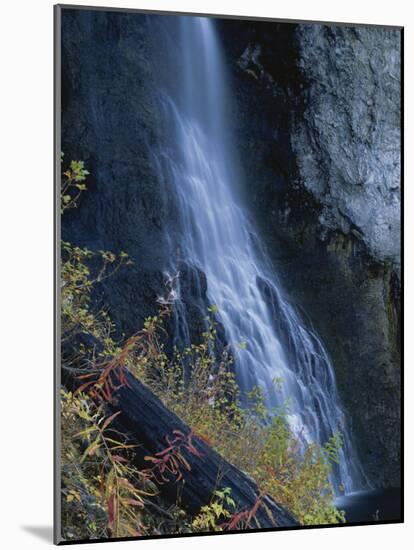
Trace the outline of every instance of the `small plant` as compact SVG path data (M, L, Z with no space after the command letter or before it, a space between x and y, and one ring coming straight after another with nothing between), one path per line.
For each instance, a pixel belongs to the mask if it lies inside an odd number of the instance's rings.
M223 489L215 491L209 504L202 507L198 515L192 520L192 528L197 532L222 531L226 525L223 520L228 520L232 517L236 504L231 495L231 489L227 487Z
M76 207L79 199L82 193L87 190L86 184L84 182L89 174L88 170L85 169L84 165L84 161L76 161L72 160L68 168L63 173L61 181L61 210L62 214L66 210ZM63 153L62 155L62 161L63 159Z
M251 509L247 510L241 511L233 515L230 520L222 525L222 529L231 531L236 530L244 530L252 528L252 522L255 521L255 527L260 529L260 525L256 517L257 512L262 503L262 496L258 496L255 503Z
M191 433L186 435L179 430L173 430L173 439L166 435L167 447L153 456L147 456L143 459L152 463L153 467L143 470L141 473L148 479L154 480L158 484L163 484L172 481L176 482L183 479L183 470L191 471L191 467L185 456L184 451L198 457L203 456L195 447L192 440L193 434Z

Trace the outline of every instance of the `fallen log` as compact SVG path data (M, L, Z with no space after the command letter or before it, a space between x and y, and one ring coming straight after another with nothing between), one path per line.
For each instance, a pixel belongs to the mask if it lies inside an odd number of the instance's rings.
M111 406L114 412L122 411L116 420L119 426L137 446L133 461L141 470L145 469L158 480L159 488L163 498L172 503L179 502L180 506L190 514L195 515L199 512L201 507L209 503L214 492L219 489L230 488L232 497L237 505L237 512L241 513L241 517L248 518L250 528L265 528L286 527L298 525L296 519L268 495L260 495L258 487L253 480L228 462L201 439L191 432L190 428L185 424L154 395L151 390L129 373L126 373L126 383L115 392L116 401ZM174 455L178 467L168 468L168 460ZM237 528L234 522L227 527L231 530Z

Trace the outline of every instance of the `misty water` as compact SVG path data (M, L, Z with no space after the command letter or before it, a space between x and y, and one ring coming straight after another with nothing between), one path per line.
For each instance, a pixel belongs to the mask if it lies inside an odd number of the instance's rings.
M266 254L248 208L248 203L242 191L242 182L248 179L242 173L233 148L235 142L229 118L230 89L214 20L206 18L181 17L179 32L180 65L170 67L180 85L164 93L161 100L163 114L171 129L173 146L161 152L158 164L159 174L178 203L181 232L180 243L172 243L172 248L180 247L180 260L206 276L208 301L218 307L217 317L224 329L227 342L237 351L235 365L238 382L244 391L258 384L265 392L268 408L288 407L287 421L291 430L304 445L315 442L323 445L334 433L341 432L343 439L339 464L334 472L332 481L336 491L342 486L345 493L355 492L367 484L351 438L349 421L342 407L337 390L333 366L320 337L304 323L278 282L277 271ZM182 340L188 339L189 329L185 308L180 298L178 281L174 290L177 330ZM179 266L170 266L169 277L179 270Z

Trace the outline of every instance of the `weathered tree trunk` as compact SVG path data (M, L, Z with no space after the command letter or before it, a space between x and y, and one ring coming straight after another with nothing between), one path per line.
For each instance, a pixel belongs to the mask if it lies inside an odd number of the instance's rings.
M117 419L120 428L127 432L131 440L138 445L134 461L139 468L152 468L153 462L144 460L144 456L153 456L169 447L166 436L171 440L178 437L176 447L188 463L189 468L182 464L178 474L167 474L170 481L160 484L160 490L164 498L174 503L178 501L183 509L193 515L199 512L201 507L209 503L214 491L227 487L231 489L231 496L236 501L238 512L253 510L260 496L258 488L253 480L229 463L201 439L191 434L191 430L144 385L128 373L127 378L128 384L116 391L116 405L110 407L121 412ZM297 521L287 511L268 496L262 496L256 512L249 526L253 528L271 528L297 525ZM179 431L182 435L174 435L174 431ZM183 477L179 480L180 472Z

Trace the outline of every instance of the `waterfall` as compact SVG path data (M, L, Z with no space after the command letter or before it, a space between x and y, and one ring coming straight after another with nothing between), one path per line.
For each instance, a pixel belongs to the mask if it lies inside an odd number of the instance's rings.
M218 319L224 328L227 342L233 346L245 341L247 347L237 352L235 367L239 383L244 390L260 384L267 396L267 405L273 408L288 403L287 421L292 432L305 444L316 442L323 444L336 432L342 432L343 440L339 465L335 472L334 487L343 486L346 494L361 488L364 476L350 438L347 420L339 400L331 361L320 339L302 320L281 289L275 271L262 247L241 192L239 168L233 151L234 141L228 120L229 94L224 65L213 19L198 17L180 17L178 29L180 58L174 74L178 84L162 97L163 114L171 125L173 135L170 146L158 154L159 176L177 201L181 228L180 242L171 244L180 248L181 260L206 276L208 301L218 306ZM175 299L175 313L180 337L189 337L185 308L180 298L178 282ZM275 378L283 380L280 388L275 388Z

